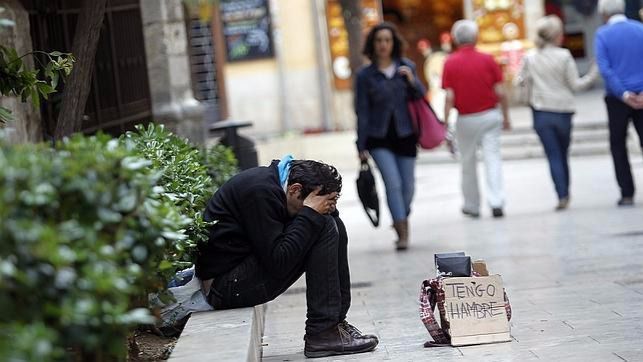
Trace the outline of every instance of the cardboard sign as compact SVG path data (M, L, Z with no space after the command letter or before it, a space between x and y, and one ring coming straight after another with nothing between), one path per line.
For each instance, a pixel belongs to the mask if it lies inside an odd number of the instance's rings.
M445 303L446 319L450 324L451 345L455 346L511 341L509 326L504 305L503 283L500 274L486 277L456 277L444 279Z

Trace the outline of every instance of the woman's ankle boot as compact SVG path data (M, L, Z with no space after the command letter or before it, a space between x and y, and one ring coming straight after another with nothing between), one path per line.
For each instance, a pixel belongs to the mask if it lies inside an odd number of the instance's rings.
M394 228L398 235L398 239L396 242L396 250L404 250L408 248L409 236L408 223L408 219L398 221L394 222Z

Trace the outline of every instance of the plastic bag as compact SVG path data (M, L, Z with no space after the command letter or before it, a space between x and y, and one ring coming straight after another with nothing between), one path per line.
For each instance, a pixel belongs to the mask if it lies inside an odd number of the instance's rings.
M151 293L148 297L151 308L160 308L160 327L168 327L173 326L193 312L210 311L214 309L207 301L206 297L201 289L201 282L194 274L194 265L191 268L178 272L177 276L184 279L186 275L191 275L191 279L186 284L168 288L169 293L173 296L174 301L169 303L164 303L158 293ZM182 283L171 283L169 285L177 285Z

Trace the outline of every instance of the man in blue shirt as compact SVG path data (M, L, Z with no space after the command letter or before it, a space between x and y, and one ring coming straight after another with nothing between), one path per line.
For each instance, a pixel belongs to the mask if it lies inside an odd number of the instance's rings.
M598 29L595 39L596 60L601 74L605 82L606 94L605 100L609 119L610 147L615 169L617 181L621 191L621 198L618 202L618 206L630 206L634 203L633 199L635 188L630 166L626 142L629 120L633 122L643 149L643 68L641 64L643 57L643 24L637 21L627 19L624 14L625 6L624 0L599 0L598 10L606 23Z

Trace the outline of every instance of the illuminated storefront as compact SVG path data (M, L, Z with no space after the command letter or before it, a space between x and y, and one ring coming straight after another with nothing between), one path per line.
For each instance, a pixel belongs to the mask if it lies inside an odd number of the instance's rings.
M526 50L533 46L527 35L525 21L525 9L524 0L473 0L472 17L479 26L479 48L494 55L503 68L506 80L510 82L518 70Z
M338 90L344 90L351 89L352 85L351 77L352 77L349 61L349 43L348 34L344 24L344 19L342 13L342 8L339 0L328 0L326 6L326 15L328 31L329 49L331 60L334 88ZM360 5L362 9L362 25L364 37L370 28L380 22L382 18L380 3L378 0L362 0Z
M542 16L542 1L531 1L531 12L522 0L447 0L437 1L415 0L362 0L364 33L381 19L395 23L407 43L406 56L418 65L418 76L427 85L423 64L430 53L425 50L428 45L434 52L440 50L440 42L450 30L455 21L465 18L475 19L480 28L480 48L495 55L504 67L509 79L515 71L525 50L533 45L528 39L529 32L526 18L536 8L536 16ZM326 17L328 28L329 50L331 55L335 90L350 90L351 83L350 70L348 62L348 36L345 29L339 0L326 0Z
M254 125L250 131L260 136L292 131L311 132L354 129L355 123L352 92L353 76L349 62L350 54L348 34L345 28L340 0L272 0L252 1L228 0L217 4L235 4L229 8L219 7L220 22L213 25L222 77L224 78L227 112L230 118L252 120ZM454 22L464 18L474 19L480 23L481 33L480 47L495 54L506 65L505 70L515 68L522 50L528 47L526 39L533 35L533 21L544 14L544 0L361 0L362 14L362 36L379 21L386 20L395 23L408 44L406 56L416 63L419 79L427 84L424 69L432 60L445 57L449 50L439 52L442 39L446 39ZM241 4L261 4L263 8L238 14L232 12ZM243 27L252 19L253 28ZM440 86L432 80L433 87ZM241 16L253 16L248 20Z
M440 44L440 34L449 33L454 22L465 17L463 0L426 1L422 0L382 0L384 19L397 25L401 34L409 44L405 55L418 65L418 75L425 84L426 77L422 65L425 61L425 54L417 47L423 42L428 42L433 50L439 50Z

